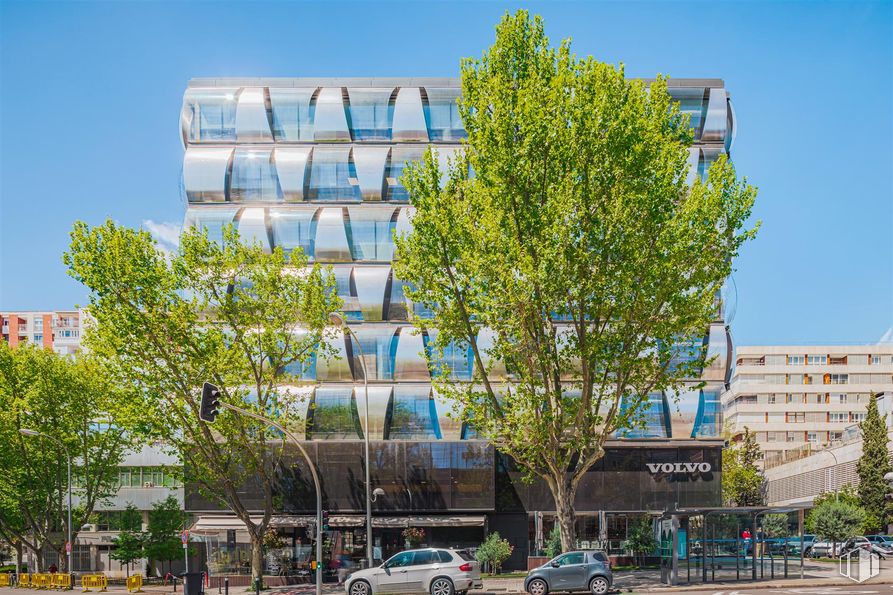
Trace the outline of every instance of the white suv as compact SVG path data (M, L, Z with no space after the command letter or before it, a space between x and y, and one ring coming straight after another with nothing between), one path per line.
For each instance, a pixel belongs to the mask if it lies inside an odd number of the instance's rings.
M479 563L465 551L434 548L402 551L391 557L379 567L360 570L351 574L345 582L345 589L348 595L373 595L399 593L429 593L433 595L465 595L468 590L483 588Z

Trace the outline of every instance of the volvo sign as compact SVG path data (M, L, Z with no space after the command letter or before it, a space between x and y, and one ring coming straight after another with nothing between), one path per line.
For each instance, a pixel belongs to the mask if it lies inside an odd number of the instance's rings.
M706 462L696 463L647 463L646 466L652 475L660 473L668 474L673 473L708 473L712 471L712 467L710 463Z

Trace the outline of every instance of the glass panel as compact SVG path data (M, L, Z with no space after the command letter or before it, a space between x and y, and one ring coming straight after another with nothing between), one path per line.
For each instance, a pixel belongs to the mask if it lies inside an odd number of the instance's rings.
M391 153L391 157L386 174L387 192L385 200L392 201L408 201L409 197L407 192L401 181L401 178L407 165L413 161L421 161L425 151L424 147L394 147Z
M396 385L394 389L393 406L390 418L390 428L388 434L389 439L423 440L428 439L440 439L436 421L437 417L431 392L429 386Z
M269 88L272 110L274 135L277 141L289 141L313 140L313 121L315 106L311 105L310 100L316 88L283 89Z
M392 276L391 281L391 292L388 310L385 314L387 320L398 321L408 320L408 314L406 306L406 300L404 292L404 282Z
M694 132L696 141L700 137L703 121L706 115L707 105L703 88L677 88L668 89L669 93L674 100L679 102L681 111L690 115L690 124Z
M352 396L353 392L352 387L320 387L315 390L314 402L311 412L310 434L312 439L357 439L361 437L361 430L357 408Z
M230 200L247 202L258 201L281 201L283 197L273 159L273 153L271 149L236 149L234 158L230 196Z
M425 104L425 116L429 131L429 136L432 141L455 141L467 137L459 115L457 100L460 95L460 88L425 88L428 100Z
M312 259L314 254L314 240L316 232L315 217L315 210L287 210L274 208L270 210L270 219L272 226L274 246L280 246L288 257L294 249L300 249L308 258Z
M322 148L316 147L313 152L308 196L308 200L333 201L361 201L362 198L354 166L350 157L350 148Z
M345 224L353 260L389 261L393 259L394 251L393 234L396 227L396 221L392 221L394 213L394 208L349 208L349 217Z
M432 364L432 376L439 377L449 374L450 378L460 380L471 380L473 368L473 353L470 346L453 343L445 347L441 359L432 347L433 330L424 336L424 341L426 352Z
M188 132L188 139L194 142L235 141L235 123L238 89L215 88L215 89L189 89L184 98L186 109L191 115L191 126Z
M370 380L392 380L394 375L394 363L397 344L397 338L395 334L395 328L389 326L382 328L369 327L363 328L356 328L355 332L360 342ZM353 353L355 377L360 378L362 374L362 364L360 360L360 352L357 346L355 336L350 334Z
M720 396L718 392L701 390L701 393L697 415L692 435L695 438L711 438L720 436L721 424L721 409Z
M637 424L633 427L619 432L620 437L629 438L668 438L667 426L668 418L663 395L659 394L652 394L643 402L639 406L639 410L634 418ZM631 405L631 401L625 397L621 404L621 413L626 412Z
M391 123L393 119L393 105L388 101L394 89L386 88L382 89L366 88L348 88L350 124L353 140L391 140Z
M205 230L209 239L222 245L223 237L223 230L225 226L233 224L237 209L214 209L202 208L190 211L187 215L186 222L187 226L192 226L196 228Z

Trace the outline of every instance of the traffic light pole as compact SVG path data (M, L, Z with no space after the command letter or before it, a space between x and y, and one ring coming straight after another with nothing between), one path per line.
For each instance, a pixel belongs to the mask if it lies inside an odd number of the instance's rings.
M317 563L316 576L316 595L321 595L322 589L322 574L323 570L322 559L322 541L323 537L322 522L322 502L320 482L316 467L303 446L293 434L277 422L255 413L224 402L220 401L219 406L241 415L247 416L263 423L268 424L283 433L300 451L307 463L313 479L316 495L316 559Z

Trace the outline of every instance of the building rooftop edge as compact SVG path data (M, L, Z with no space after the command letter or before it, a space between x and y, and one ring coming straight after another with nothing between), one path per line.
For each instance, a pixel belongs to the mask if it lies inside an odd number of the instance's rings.
M227 87L255 86L262 87L292 87L325 86L371 87L380 86L435 86L458 87L461 81L456 77L196 77L188 80L188 88ZM669 78L670 87L702 87L721 88L725 87L723 79L717 78ZM652 82L654 78L642 78L646 82Z
M893 353L893 343L855 343L851 344L833 344L799 345L795 344L789 345L739 345L735 347L735 355L787 354L814 353L820 354L837 352L861 353L866 350L888 352Z

